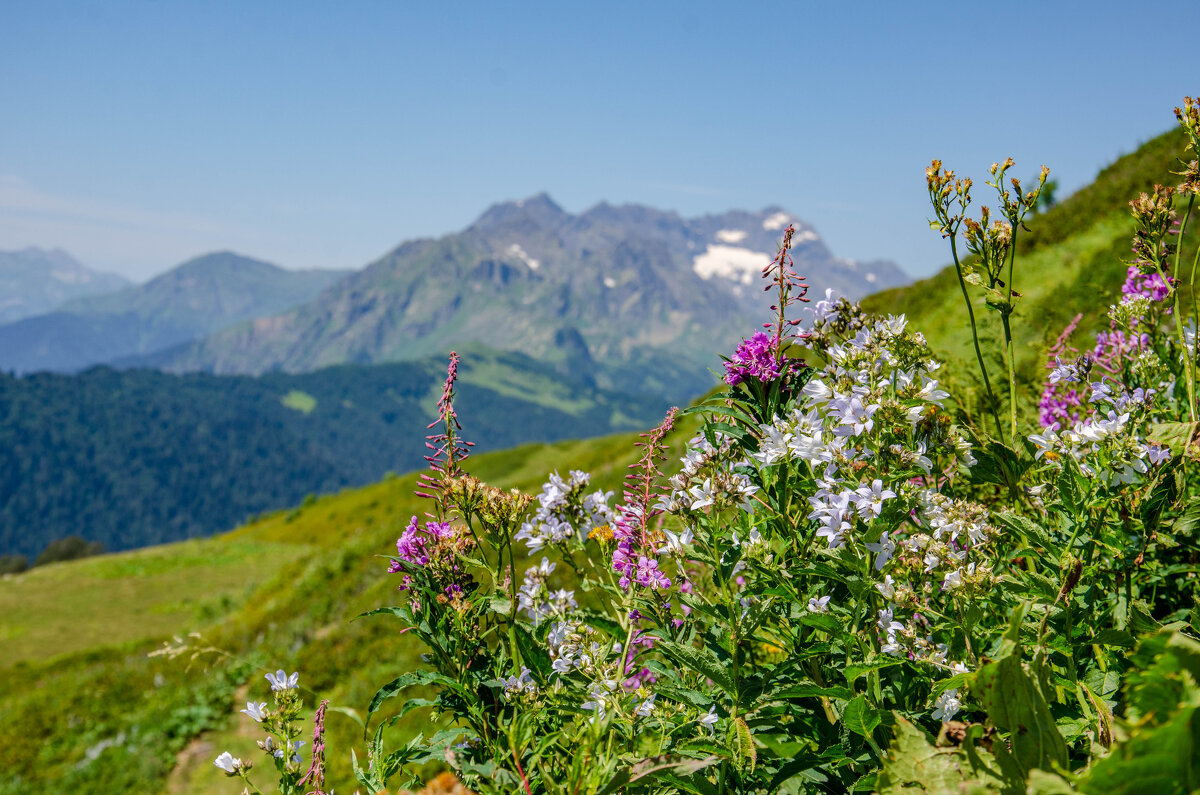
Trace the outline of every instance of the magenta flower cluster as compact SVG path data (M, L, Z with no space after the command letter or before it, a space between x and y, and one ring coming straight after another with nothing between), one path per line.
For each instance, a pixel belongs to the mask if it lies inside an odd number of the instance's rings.
M1077 362L1054 367L1039 399L1039 421L1043 428L1057 424L1061 428L1074 424L1091 411L1085 408L1085 399L1080 387L1072 386L1083 381L1079 373L1080 364L1086 362L1089 366L1114 375L1120 373L1125 360L1136 356L1150 344L1149 334L1126 333L1118 329L1097 332L1095 346Z
M764 332L758 331L751 338L740 343L729 361L725 362L726 375L724 381L732 387L752 378L764 383L779 379L783 373L776 345L776 339Z
M625 678L622 685L625 691L631 692L641 687L654 684L658 679L648 667L638 665L637 658L641 650L650 650L654 648L656 638L639 629L634 635L626 650L624 670Z
M1144 273L1136 266L1132 265L1127 268L1126 280L1122 286L1122 293L1127 296L1143 296L1155 302L1162 302L1169 296L1171 288L1157 273Z
M1082 395L1076 387L1061 388L1058 384L1048 382L1039 401L1039 421L1043 429L1057 423L1060 427L1065 427L1075 424L1079 419L1079 407L1083 404Z
M426 547L431 540L450 536L450 523L432 521L426 522L424 528L420 527L417 517L413 516L408 525L397 541L398 558L409 564L424 566L429 563L429 556ZM398 560L393 559L389 568L389 573L395 573L403 571L403 567Z
M671 587L671 581L659 567L659 563L657 559L641 554L638 527L640 523L636 517L623 514L613 524L613 534L617 544L613 554L612 564L614 571L620 575L619 585L626 590L633 582L645 589L667 589Z

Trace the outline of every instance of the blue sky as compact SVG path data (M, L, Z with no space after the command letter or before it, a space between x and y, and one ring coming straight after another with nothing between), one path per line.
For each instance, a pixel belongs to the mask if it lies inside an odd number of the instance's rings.
M1047 163L1067 192L1090 181L1101 166L1175 123L1170 109L1186 94L1200 94L1200 49L1172 33L1200 26L1200 3L1015 2L1009 3L489 3L0 2L0 250L33 245L65 248L86 264L141 279L208 250L231 249L290 267L361 267L403 240L459 230L492 203L546 191L571 212L602 201L645 203L689 215L778 204L815 225L836 254L857 259L890 257L915 276L930 273L946 260L941 240L927 229L923 169L934 155L962 173L982 177L991 161L1012 155L1022 176Z

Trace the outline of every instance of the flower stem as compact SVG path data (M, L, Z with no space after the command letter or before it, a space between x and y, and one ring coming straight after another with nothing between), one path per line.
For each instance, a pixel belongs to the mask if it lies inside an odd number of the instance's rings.
M1017 435L1017 400L1015 370L1015 350L1011 331L1010 318L1013 311L1013 276L1016 252L1017 235L1020 224L1019 216L1012 228L1012 237L1009 250L1008 277L1006 284L1006 302L1001 314L1003 328L1005 340L1005 350L1009 381L1010 421L1010 443L1015 446Z
M995 423L998 435L1002 433L1002 426L995 408L996 400L982 355L975 316L963 273L963 267L957 252L956 229L951 231L950 238L952 255L960 285L968 313L972 332L974 348L989 400L988 407Z
M1187 394L1189 421L1194 423L1197 419L1196 410L1194 374L1194 362L1188 352L1184 325L1181 321L1180 290L1178 282L1172 283L1163 269L1162 258L1156 250L1152 258L1153 263L1159 276L1163 283L1170 286L1172 290L1173 308L1175 319L1175 327L1181 354L1185 358L1183 363ZM1193 202L1189 201L1189 214Z
M1180 227L1172 272L1176 278L1174 312L1180 338L1188 389L1189 409L1189 416L1192 422L1196 422L1195 391L1195 357L1187 349L1180 303L1179 282L1180 272L1179 268L1185 234L1195 202L1195 193L1190 193L1186 211ZM1196 312L1195 277L1196 264L1194 260L1189 282L1193 306L1193 318ZM1196 256L1200 259L1200 248Z

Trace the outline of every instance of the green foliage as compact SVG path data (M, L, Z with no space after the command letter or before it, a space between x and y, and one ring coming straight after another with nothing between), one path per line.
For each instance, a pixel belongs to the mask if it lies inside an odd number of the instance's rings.
M104 553L104 545L99 542L90 542L79 536L73 535L51 541L37 557L34 562L35 567L57 562L72 560L98 555Z
M1013 653L996 662L982 667L975 675L971 691L987 714L989 721L1004 733L1004 743L993 745L1003 767L1014 765L1020 771L1022 780L1033 769L1053 770L1067 768L1068 748L1059 732L1038 684L1023 668L1019 648Z
M311 413L317 407L317 400L313 396L299 390L293 389L281 398L281 403L285 406L306 415Z
M878 792L882 795L923 792L932 795L989 795L1000 792L1023 791L1014 780L1006 780L999 772L999 765L989 751L977 744L978 733L974 732L964 739L964 746L935 746L921 729L903 717L897 717L894 738L878 779Z
M22 555L0 555L0 575L20 573L28 568L28 560L26 556Z

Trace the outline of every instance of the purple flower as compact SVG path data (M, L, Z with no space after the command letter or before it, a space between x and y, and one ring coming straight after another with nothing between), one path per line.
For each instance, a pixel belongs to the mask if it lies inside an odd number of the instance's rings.
M1155 302L1162 302L1167 298L1172 288L1156 273L1144 273L1136 266L1128 266L1126 280L1122 286L1122 294L1129 296L1143 296Z
M734 387L752 377L763 383L778 380L785 372L793 373L802 366L800 362L781 357L777 349L775 338L759 330L751 338L740 343L729 361L725 362L726 375L723 381Z
M397 541L397 546L399 558L408 563L425 566L429 563L429 557L425 550L427 535L419 528L417 516L413 516L409 524ZM392 561L392 565L389 571L394 572L401 570L397 561Z
M653 589L666 589L671 587L671 580L659 569L657 560L642 556L638 559L636 582L643 587Z
M389 573L403 572L404 568L400 561L413 565L426 566L430 560L426 545L432 540L449 537L452 533L449 523L428 521L423 528L419 527L417 516L413 516L405 530L397 541L397 547L399 560L393 559L388 569ZM406 591L412 579L406 574L404 582L399 588Z

